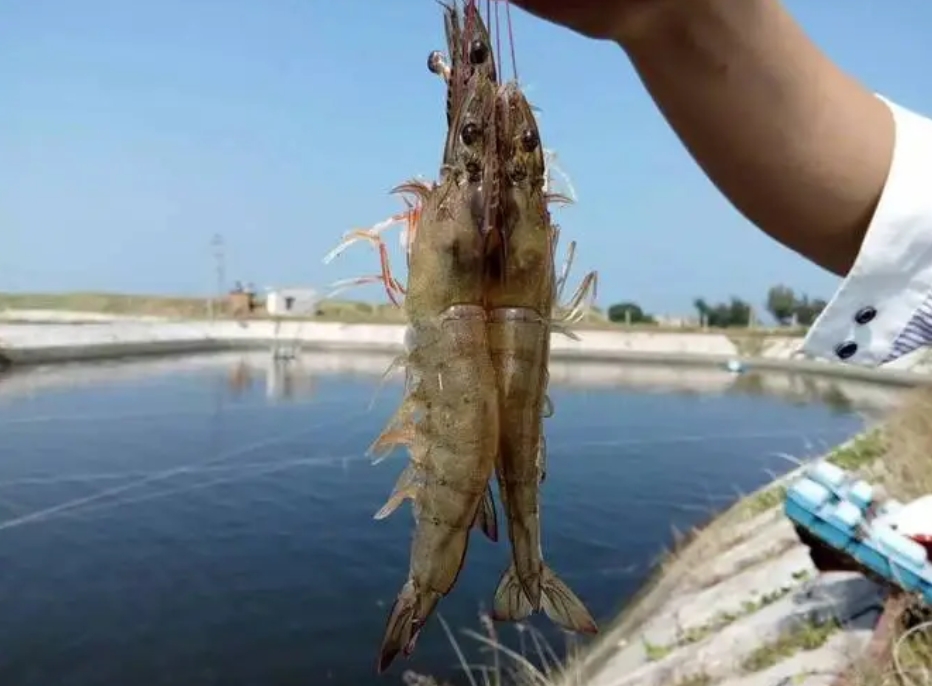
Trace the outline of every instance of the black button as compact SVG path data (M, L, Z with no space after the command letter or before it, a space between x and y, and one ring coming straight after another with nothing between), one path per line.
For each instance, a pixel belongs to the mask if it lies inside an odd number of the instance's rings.
M877 313L876 309L870 305L859 310L854 317L855 321L858 325L864 325L869 323L876 317Z
M840 359L844 360L853 356L858 351L858 345L853 341L848 341L835 346L835 353Z

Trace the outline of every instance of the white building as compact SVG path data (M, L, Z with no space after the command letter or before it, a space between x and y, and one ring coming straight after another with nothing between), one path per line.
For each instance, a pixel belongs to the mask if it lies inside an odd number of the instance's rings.
M313 316L317 310L317 305L321 298L315 290L303 288L281 288L279 289L270 289L266 298L266 308L269 315L276 317L301 316Z

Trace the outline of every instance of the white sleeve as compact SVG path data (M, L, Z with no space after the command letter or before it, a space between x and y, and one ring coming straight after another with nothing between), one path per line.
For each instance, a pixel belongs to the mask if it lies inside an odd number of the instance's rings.
M895 123L895 142L891 168L877 208L854 265L805 339L801 351L807 355L864 366L881 365L932 342L932 121L884 99L892 111Z

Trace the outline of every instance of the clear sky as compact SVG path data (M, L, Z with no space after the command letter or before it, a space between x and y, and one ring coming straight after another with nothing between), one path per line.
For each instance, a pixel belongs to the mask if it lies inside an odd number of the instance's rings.
M412 175L435 176L444 135L443 84L425 70L426 53L442 46L442 15L434 0L8 0L0 3L0 290L109 290L187 294L208 292L215 284L209 241L214 232L224 235L228 278L270 285L324 286L336 279L373 272L373 252L360 246L327 268L320 261L345 229L372 224L401 207L386 191ZM780 281L828 297L837 280L757 232L717 194L667 128L620 51L610 46L589 41L513 10L519 72L541 114L542 135L573 180L580 202L557 215L565 237L579 240L577 270L596 268L601 276L600 304L631 298L658 312L688 312L695 295L716 299L735 293L760 302L768 286ZM926 0L794 0L789 6L807 30L831 56L874 89L907 106L932 115L932 4ZM358 297L379 298L379 290L366 287Z

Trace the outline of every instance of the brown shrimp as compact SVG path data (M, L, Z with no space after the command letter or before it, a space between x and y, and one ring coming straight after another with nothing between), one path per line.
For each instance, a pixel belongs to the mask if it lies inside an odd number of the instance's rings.
M450 134L451 165L439 186L413 182L402 187L420 198L420 216L410 241L408 278L404 305L409 322L410 348L407 357L407 394L403 405L402 422L379 437L377 448L402 443L408 446L412 459L378 517L387 516L406 499L412 500L416 524L408 578L391 610L380 652L379 671L385 670L399 652L411 653L416 637L439 600L453 588L465 558L470 528L476 521L485 527L494 514L488 494L498 442L498 395L489 350L486 312L482 304L485 246L476 208L482 206L482 191L470 164L485 158L482 149L488 137L482 135L494 108L494 86L485 78L469 82L461 108L455 112Z
M543 474L543 441L542 418L545 412L552 311L557 292L554 258L555 230L551 223L545 190L545 160L537 125L529 105L515 82L503 86L498 97L502 172L501 213L507 248L486 258L498 263L486 288L491 354L498 385L501 430L496 470L512 548L512 561L501 580L495 594L493 616L497 619L514 621L524 619L534 611L543 610L554 622L571 631L595 633L598 627L581 601L544 563L541 548L539 489Z

